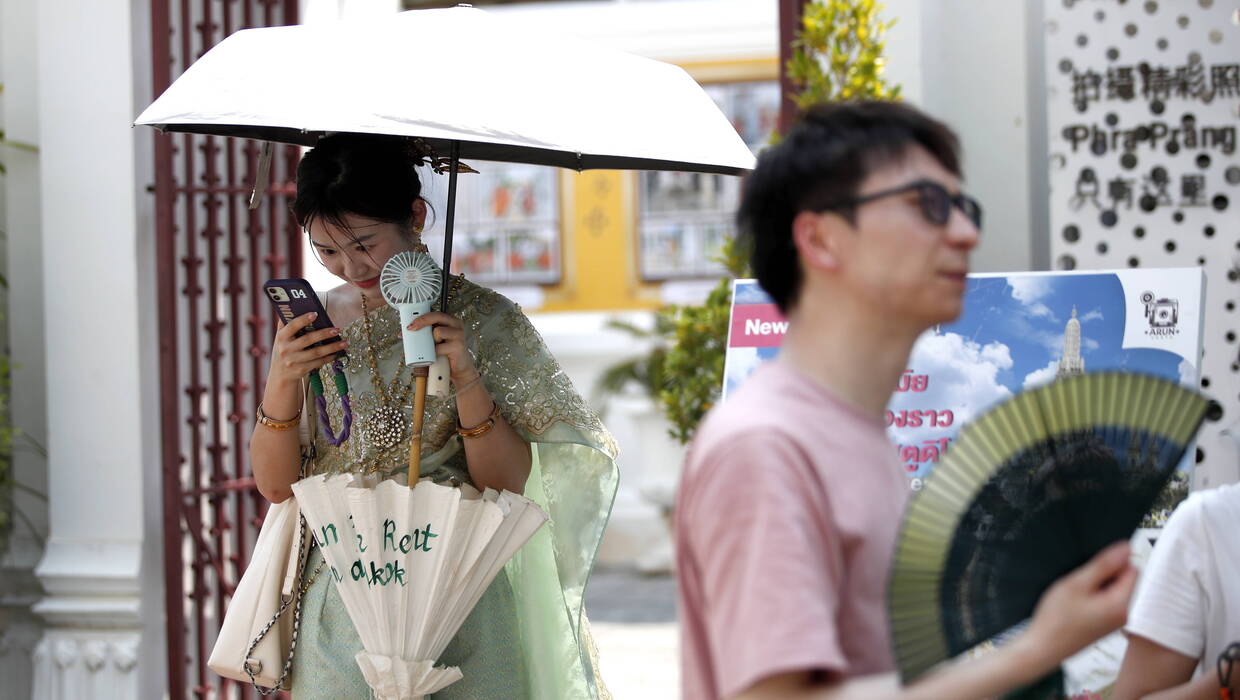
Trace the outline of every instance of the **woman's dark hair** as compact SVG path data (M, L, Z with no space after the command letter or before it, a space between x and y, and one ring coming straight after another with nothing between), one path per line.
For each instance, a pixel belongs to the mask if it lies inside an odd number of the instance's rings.
M853 197L861 183L874 171L903 159L914 144L925 148L947 171L960 176L958 139L948 127L906 104L887 102L822 103L807 110L782 142L761 152L755 170L745 179L737 220L741 244L750 252L752 269L761 286L785 313L796 305L801 287L802 273L792 235L792 222L801 211L819 211L829 204ZM842 212L851 219L853 212Z
M299 225L306 228L317 218L347 230L343 217L350 213L385 222L405 224L410 220L412 204L421 196L421 182L416 169L422 162L408 140L398 137L345 133L324 136L302 159L297 170L296 197L291 209Z

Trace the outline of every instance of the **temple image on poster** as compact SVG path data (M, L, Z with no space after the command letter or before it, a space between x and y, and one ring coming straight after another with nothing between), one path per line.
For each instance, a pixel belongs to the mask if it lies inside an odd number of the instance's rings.
M1073 306L1070 318L1065 327L1062 343L1063 349L1056 374L1056 379L1084 374L1084 361L1080 354L1081 338L1081 324L1077 317L1077 309Z
M983 276L969 278L963 314L954 322L942 326L920 338L909 360L910 377L915 378L904 391L899 386L889 409L889 432L900 447L901 458L912 477L925 478L937 461L934 450L923 450L926 445L952 439L960 426L995 403L1027 388L1090 370L1127 370L1153 374L1196 385L1196 359L1149 347L1125 347L1125 325L1130 319L1129 306L1144 311L1141 299L1132 297L1115 273L1092 274ZM944 420L943 411L951 411L950 420ZM914 458L912 446L919 448Z

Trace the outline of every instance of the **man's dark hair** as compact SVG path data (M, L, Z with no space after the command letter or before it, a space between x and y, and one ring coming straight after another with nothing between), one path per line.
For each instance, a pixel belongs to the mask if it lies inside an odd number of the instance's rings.
M958 139L948 127L910 106L891 102L822 103L807 110L780 143L761 152L755 170L745 179L737 220L742 244L750 251L752 269L760 284L786 314L798 301L803 275L792 238L792 222L801 211L818 211L855 195L859 186L872 172L902 160L913 145L924 147L947 171L960 176ZM840 211L852 221L853 211Z

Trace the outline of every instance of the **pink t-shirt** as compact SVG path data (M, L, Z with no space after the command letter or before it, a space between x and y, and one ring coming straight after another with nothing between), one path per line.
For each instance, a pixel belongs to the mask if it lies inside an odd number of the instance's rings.
M812 670L851 677L894 670L886 610L887 577L909 485L879 420L839 401L818 385L777 360L762 366L702 424L690 451L679 490L676 514L676 539L681 630L683 698L691 700L731 697L774 674Z

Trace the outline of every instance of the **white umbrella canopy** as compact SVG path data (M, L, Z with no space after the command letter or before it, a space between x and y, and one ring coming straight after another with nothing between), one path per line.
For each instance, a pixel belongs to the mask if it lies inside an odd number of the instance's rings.
M308 526L322 552L343 603L365 649L355 659L378 700L408 700L433 693L462 678L460 669L433 665L483 594L511 557L546 521L548 516L529 499L507 492L489 490L481 494L469 487L447 487L422 480L412 488L391 479L376 484L360 476L346 474L329 477L322 474L299 481L292 487Z
M171 85L134 123L172 131L225 135L309 145L326 132L353 132L422 137L439 153L446 156L455 141L461 158L549 165L581 170L590 168L674 170L739 174L754 167L754 156L709 96L681 68L572 38L547 36L478 9L462 7L439 10L413 10L382 18L238 31L211 49Z

